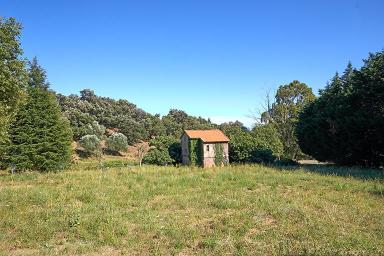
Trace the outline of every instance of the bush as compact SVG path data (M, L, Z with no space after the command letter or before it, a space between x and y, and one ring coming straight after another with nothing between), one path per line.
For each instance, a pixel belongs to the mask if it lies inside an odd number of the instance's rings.
M82 137L79 142L82 147L83 147L85 152L87 155L88 156L94 155L96 156L100 156L101 154L101 146L99 138L95 135L86 135Z
M181 145L179 140L171 136L159 136L150 141L150 146L152 147L146 156L144 157L143 162L149 164L156 164L161 165L174 164L181 163Z
M124 134L120 133L116 133L107 138L107 146L108 150L115 152L124 151L126 151L128 147L127 137Z
M162 165L162 166L172 164L174 161L170 156L167 151L155 148L151 150L150 150L147 155L143 158L143 163L147 164Z
M267 125L256 126L251 132L238 125L232 125L232 127L226 129L226 134L230 137L229 148L229 159L231 163L269 163L274 161L283 154L283 145L281 142L277 131L272 124L265 124Z
M96 135L100 140L103 139L104 134L106 129L105 128L104 126L99 124L97 121L94 121L90 124L86 125L85 129L83 130L89 135Z

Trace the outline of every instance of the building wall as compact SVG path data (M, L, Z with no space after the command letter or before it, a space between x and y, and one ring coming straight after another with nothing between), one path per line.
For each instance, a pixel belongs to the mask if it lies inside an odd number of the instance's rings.
M228 143L203 143L203 157L204 155L203 163L203 167L212 167L216 165L215 162L215 155L216 157L215 149L215 145L220 144L223 146L223 154L224 162L227 163L229 162Z

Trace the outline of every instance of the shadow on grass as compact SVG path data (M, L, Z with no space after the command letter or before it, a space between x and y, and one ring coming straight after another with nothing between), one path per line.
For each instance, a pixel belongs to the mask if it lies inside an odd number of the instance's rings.
M346 177L352 177L365 180L378 179L384 181L384 169L378 169L358 167L354 167L338 166L330 164L297 164L299 165L287 166L281 166L277 168L288 170L302 170L321 174L326 175L332 175Z

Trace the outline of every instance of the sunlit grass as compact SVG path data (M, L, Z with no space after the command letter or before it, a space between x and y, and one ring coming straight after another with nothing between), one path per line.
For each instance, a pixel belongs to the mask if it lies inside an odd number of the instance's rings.
M191 254L284 255L377 255L384 254L384 185L382 179L366 179L320 174L303 170L281 170L260 166L239 166L211 169L163 167L148 166L140 168L128 166L99 169L97 162L76 166L71 170L58 173L28 173L16 174L0 173L0 251L4 254L44 254L48 255L99 254L176 254L187 255Z

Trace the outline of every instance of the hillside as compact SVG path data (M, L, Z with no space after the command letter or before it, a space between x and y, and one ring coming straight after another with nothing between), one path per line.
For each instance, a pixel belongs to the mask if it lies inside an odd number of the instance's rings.
M193 117L181 110L171 109L168 114L162 117L158 114L154 115L146 112L130 102L126 100L117 100L106 97L97 96L92 90L87 89L80 91L80 96L74 94L67 96L61 94L57 94L57 98L64 116L70 121L71 128L73 132L73 139L78 140L83 136L87 134L87 126L95 121L106 128L118 130L126 136L131 144L140 140L148 140L154 136L167 135L179 137L184 129L203 129L216 127L210 121L200 117Z

